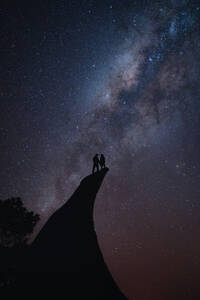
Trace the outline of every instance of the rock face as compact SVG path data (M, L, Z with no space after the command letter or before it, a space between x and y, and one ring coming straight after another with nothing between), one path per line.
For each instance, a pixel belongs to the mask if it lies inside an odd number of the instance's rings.
M93 221L93 211L96 195L108 170L109 169L105 168L99 172L86 177L82 180L78 188L67 202L58 210L52 215L38 235L32 245L31 264L31 271L35 273L34 284L36 289L40 289L66 295L66 299L127 299L122 294L113 280L109 271L105 263L99 247Z

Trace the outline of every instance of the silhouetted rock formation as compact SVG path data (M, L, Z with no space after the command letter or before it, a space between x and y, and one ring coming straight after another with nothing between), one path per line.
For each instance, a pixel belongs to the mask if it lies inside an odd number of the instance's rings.
M98 172L86 177L81 181L80 185L65 205L64 205L52 215L35 240L32 245L31 266L33 272L38 272L34 279L34 287L41 288L49 292L52 290L59 292L60 294L64 292L66 299L126 299L122 294L114 282L108 269L104 261L102 254L98 245L97 237L94 229L93 214L94 203L96 196L108 169L106 168ZM29 259L28 267L30 267L30 257Z

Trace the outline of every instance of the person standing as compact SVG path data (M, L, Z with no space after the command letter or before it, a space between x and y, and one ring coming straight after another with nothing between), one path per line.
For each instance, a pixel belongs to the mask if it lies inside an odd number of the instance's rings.
M105 164L105 158L103 154L101 154L100 159L100 163L101 169L105 168L106 167Z
M93 168L92 172L94 175L95 171L96 169L98 173L99 171L99 166L100 160L99 162L98 154L96 154L93 158Z

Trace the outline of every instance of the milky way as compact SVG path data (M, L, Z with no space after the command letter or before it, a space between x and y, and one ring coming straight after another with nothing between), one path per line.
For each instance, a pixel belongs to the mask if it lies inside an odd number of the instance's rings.
M95 153L104 153L109 170L97 198L95 208L95 224L100 245L107 263L115 279L124 293L132 299L192 299L197 292L200 269L199 215L200 145L200 106L199 102L200 90L200 34L199 29L200 7L192 1L114 1L96 4L91 1L77 1L77 5L62 0L58 6L50 1L46 8L42 5L32 11L24 4L16 9L7 7L1 9L4 17L2 39L5 61L2 65L1 86L1 118L0 122L1 138L1 197L21 196L27 205L41 214L43 223L52 212L66 201L84 176L88 175L92 168L92 158Z

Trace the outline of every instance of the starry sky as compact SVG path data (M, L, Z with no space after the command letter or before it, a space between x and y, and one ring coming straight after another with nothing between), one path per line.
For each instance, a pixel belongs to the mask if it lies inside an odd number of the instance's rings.
M131 299L143 300L194 299L199 292L198 281L200 274L200 130L200 2L189 0L91 1L44 0L40 1L22 1L0 5L0 71L0 198L5 199L12 196L21 196L28 208L40 213L42 219L40 227L54 211L66 201L78 185L81 179L92 172L92 158L95 153L104 153L109 170L96 200L95 209L95 225L101 250L112 274L122 291Z

